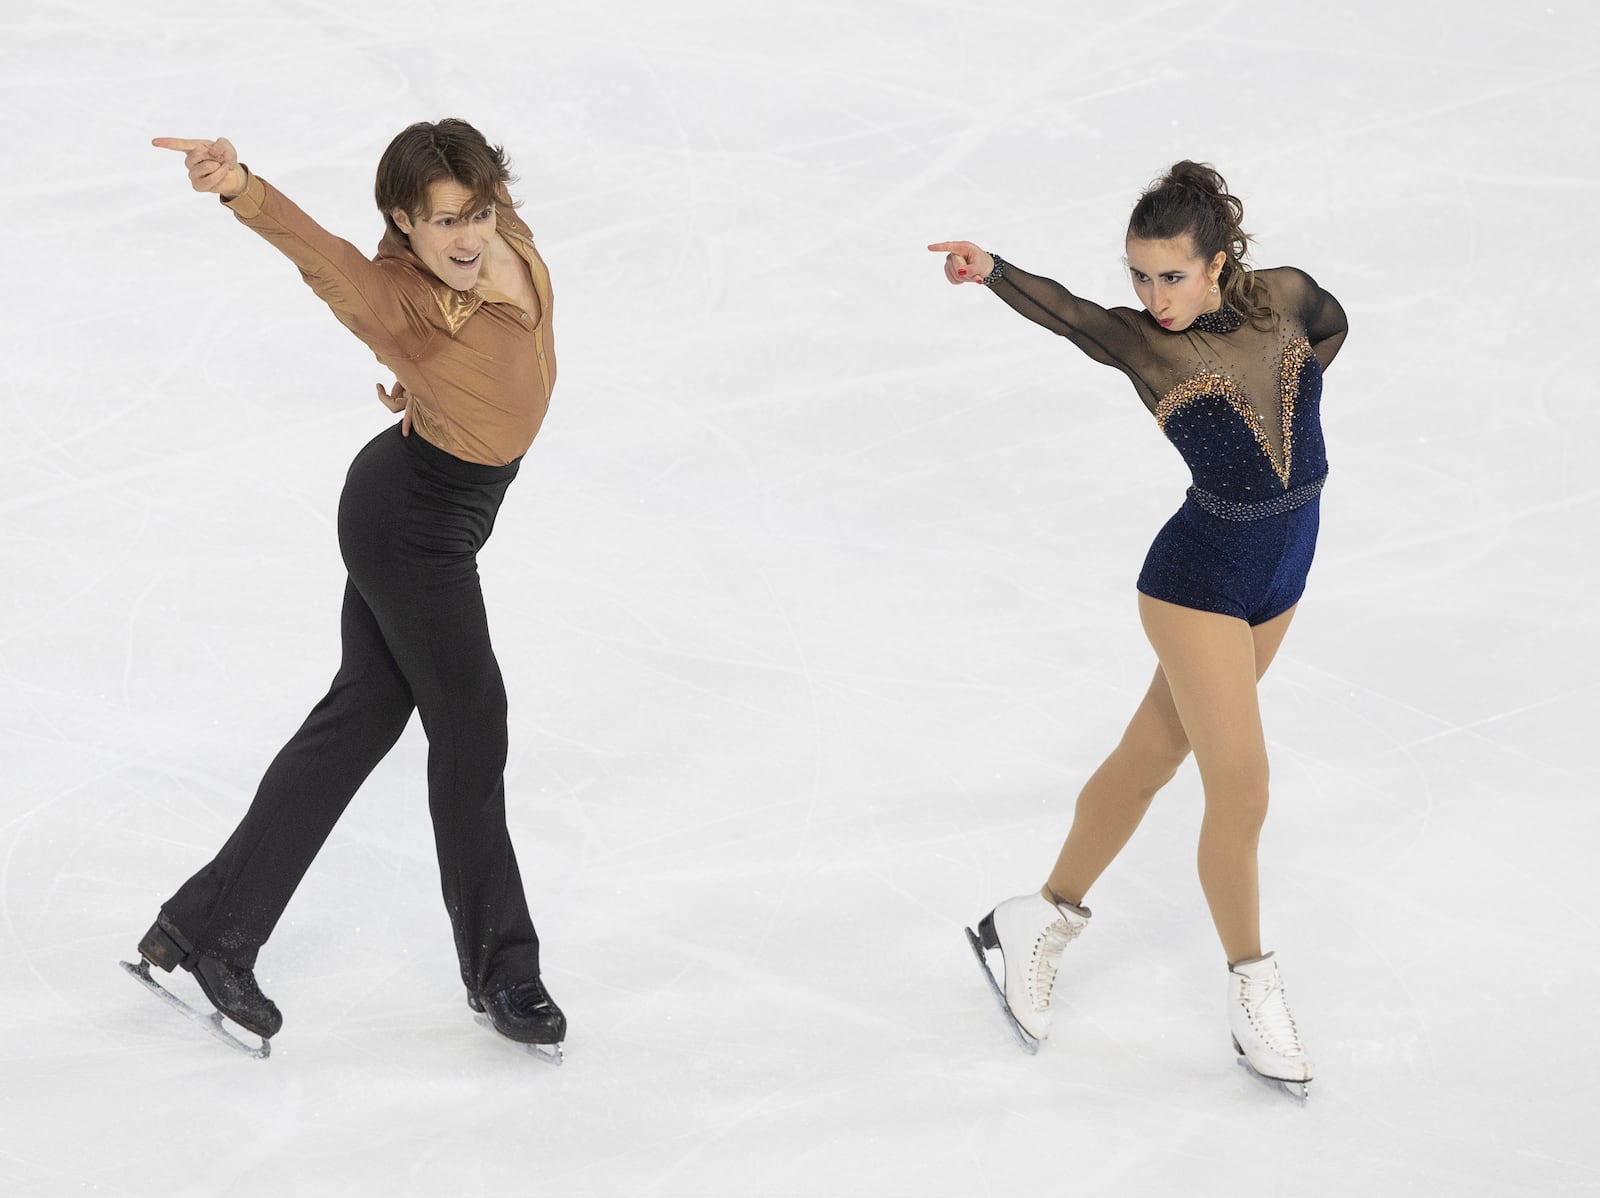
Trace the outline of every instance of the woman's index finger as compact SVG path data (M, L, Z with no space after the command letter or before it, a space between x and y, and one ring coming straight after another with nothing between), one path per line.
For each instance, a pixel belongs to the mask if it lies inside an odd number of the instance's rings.
M209 148L213 143L206 140L188 139L168 137L158 137L152 139L151 144L156 147L183 152L187 152L194 149Z

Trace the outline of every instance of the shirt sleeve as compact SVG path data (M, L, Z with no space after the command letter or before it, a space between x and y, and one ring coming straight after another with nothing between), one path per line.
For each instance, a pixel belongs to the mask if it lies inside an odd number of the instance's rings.
M327 232L273 186L247 170L247 185L240 194L224 202L240 221L278 249L298 267L303 279L339 320L382 359L416 357L435 331L427 315L428 295L423 287L415 286L405 271L376 263L351 244Z
M1055 281L1028 273L1006 260L1000 278L990 284L991 290L1016 311L1043 327L1067 339L1094 361L1114 367L1137 378L1136 362L1145 355L1143 336L1135 322L1140 317L1129 308L1108 309L1077 296Z

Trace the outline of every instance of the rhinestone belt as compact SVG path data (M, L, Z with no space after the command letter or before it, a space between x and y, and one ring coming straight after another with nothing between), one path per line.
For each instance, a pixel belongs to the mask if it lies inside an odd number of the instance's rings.
M1230 500L1193 486L1188 489L1188 498L1205 511L1219 518L1232 521L1250 521L1286 513L1302 507L1316 497L1323 488L1327 476L1325 474L1313 482L1297 487L1271 499L1249 503Z

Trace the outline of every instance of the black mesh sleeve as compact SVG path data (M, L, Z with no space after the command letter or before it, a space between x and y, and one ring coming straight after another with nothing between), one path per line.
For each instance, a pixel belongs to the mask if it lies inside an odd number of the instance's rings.
M1077 296L1055 281L1030 274L1006 259L1000 278L990 285L995 294L1023 316L1070 341L1094 361L1118 368L1136 379L1148 353L1143 335L1134 323L1138 316L1130 309L1108 309Z
M1348 331L1348 320L1342 307L1334 296L1321 288L1309 274L1292 266L1271 270L1274 301L1281 310L1298 318L1304 327L1313 352L1324 369L1331 363L1341 347Z

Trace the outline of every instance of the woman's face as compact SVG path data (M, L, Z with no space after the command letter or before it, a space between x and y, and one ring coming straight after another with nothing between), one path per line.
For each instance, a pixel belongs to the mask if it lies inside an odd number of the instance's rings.
M1197 254L1190 236L1186 234L1178 238L1162 240L1127 239L1126 260L1134 289L1141 303L1164 329L1179 331L1187 329L1200 314L1218 309L1221 305L1220 294L1210 289L1218 279L1226 259L1225 253L1219 251L1209 262Z
M444 283L457 290L471 290L478 281L483 263L483 250L496 233L496 215L494 206L475 212L469 210L473 203L473 193L455 180L438 180L429 186L423 213L409 214L396 207L391 214L397 226L408 235L413 253Z

